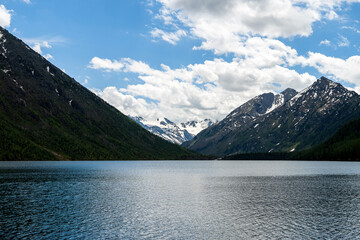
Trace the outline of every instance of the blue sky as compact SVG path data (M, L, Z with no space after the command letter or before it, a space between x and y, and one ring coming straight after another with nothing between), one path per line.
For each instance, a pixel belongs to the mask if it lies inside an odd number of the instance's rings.
M0 2L0 24L75 79L126 114L135 116L140 115L149 119L163 116L177 122L210 118L219 120L235 108L249 99L264 92L278 92L288 87L301 90L323 75L342 83L353 90L360 91L360 0L261 0L257 1L243 0L207 0L203 1L181 0L134 0L108 1L92 0L84 1L6 0Z

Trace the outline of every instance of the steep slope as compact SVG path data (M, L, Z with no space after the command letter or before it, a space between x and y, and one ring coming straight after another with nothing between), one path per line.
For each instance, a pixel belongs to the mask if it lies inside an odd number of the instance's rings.
M349 122L339 129L334 135L324 142L306 150L293 152L274 152L248 153L244 153L232 155L229 155L223 158L223 160L323 160L327 161L331 160L342 161L360 161L360 118Z
M254 98L245 103L233 111L221 121L214 124L203 131L191 141L185 143L182 145L196 151L203 152L220 156L222 154L217 143L227 142L226 144L231 145L231 142L228 142L226 138L234 132L238 133L245 130L251 126L257 118L273 111L282 105L298 93L293 89L288 88L279 94L265 93Z
M240 153L295 151L309 148L324 141L334 134L342 125L360 115L359 107L360 103L359 95L352 91L348 90L341 85L323 77L274 110L258 117L254 117L252 121L240 126L233 124L234 120L226 124L222 128L223 131L216 131L209 136L209 129L199 134L188 146L193 150L203 153L222 156Z
M168 142L150 133L85 88L31 49L21 41L2 28L0 28L0 131L1 135L0 142L0 160L9 160L74 159L171 159L192 158L198 155Z
M166 118L159 118L154 121L148 121L143 118L138 116L139 117L130 117L146 129L152 133L168 141L179 145L186 141L192 140L194 136L202 130L206 128L212 124L212 121L208 119L199 122L197 121L191 121L184 123L177 124L173 122Z
M311 160L337 160L356 161L360 161L360 118L348 123L339 129L334 136L329 139L323 143L312 148L306 151L300 152L292 157L296 159Z

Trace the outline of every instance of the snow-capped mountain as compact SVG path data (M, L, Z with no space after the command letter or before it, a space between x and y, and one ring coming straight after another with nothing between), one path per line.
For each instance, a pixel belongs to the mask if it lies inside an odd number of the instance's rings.
M242 127L242 128L246 127L248 123L250 123L255 119L262 115L267 114L273 111L282 105L297 94L296 90L288 88L279 94L267 93L257 96L242 105L230 113L225 119L218 123L217 127L221 128L226 126L226 129L230 129Z
M339 128L350 120L360 116L360 98L358 94L345 88L341 84L331 81L323 76L310 86L299 93L291 89L287 89L278 96L267 93L254 98L233 111L223 120L213 125L196 136L192 141L184 143L184 146L204 154L220 156L241 153L291 151L306 149L324 141L335 133Z
M214 123L208 119L201 121L191 121L184 123L177 124L173 122L166 118L158 118L154 121L147 120L139 116L135 117L130 117L146 129L154 134L159 136L173 143L182 144L183 142L192 140L195 135L206 128L212 125Z
M209 119L204 119L206 120L198 121L189 121L185 123L181 123L178 125L180 129L186 131L192 135L192 136L196 136L198 133L212 125L213 123L214 122Z

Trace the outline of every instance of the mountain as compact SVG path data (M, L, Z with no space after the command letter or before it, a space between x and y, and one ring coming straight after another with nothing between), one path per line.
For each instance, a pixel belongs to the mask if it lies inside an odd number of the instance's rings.
M204 129L208 127L214 123L208 119L201 121L191 121L184 123L177 124L171 121L166 118L159 118L154 121L149 121L139 116L131 118L134 120L146 129L152 133L163 138L168 141L179 145L186 141L192 140L194 136Z
M3 28L0 29L0 160L47 160L64 159L84 160L121 159L175 159L198 158L199 155L164 140L150 133L133 121L74 80Z
M264 94L254 98L241 106L228 115L225 119L205 130L195 137L192 141L184 143L184 146L201 153L218 156L223 156L241 153L272 152L287 152L307 149L316 145L324 141L334 134L341 126L360 115L360 99L358 94L345 88L341 84L331 81L323 76L310 86L294 96L295 91L288 89L281 93L284 96L278 105L274 99L272 102L267 100L271 94Z
M340 128L334 135L324 142L315 146L309 149L301 151L290 152L246 153L225 156L222 160L323 160L330 161L328 160L345 161L360 161L360 118L357 119L351 121Z
M191 141L186 142L182 145L196 151L205 152L211 154L221 156L221 154L217 154L217 143L222 141L224 137L230 134L234 131L239 132L244 131L252 125L255 119L274 110L286 102L297 94L296 90L288 88L279 94L265 93L250 100L234 110L221 121L214 124L202 132Z
M337 131L335 135L323 143L316 146L308 150L297 153L293 158L297 159L301 159L308 160L306 159L317 160L337 160L356 161L360 161L360 118L359 118L346 124Z
M201 121L189 121L184 123L180 123L179 125L180 129L185 130L191 134L192 136L192 138L198 134L200 132L205 129L214 124L215 123L211 120L209 119L205 119Z

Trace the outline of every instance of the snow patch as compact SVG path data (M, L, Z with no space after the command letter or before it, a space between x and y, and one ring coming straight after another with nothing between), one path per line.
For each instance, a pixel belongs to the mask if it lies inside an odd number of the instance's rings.
M133 117L133 119L142 125L146 129L154 134L159 136L169 141L177 144L181 144L182 142L190 140L198 133L212 124L212 121L208 119L199 122L197 121L191 121L184 123L177 124L163 117L155 120L147 120L141 117Z
M55 75L54 74L50 72L50 68L51 67L47 66L46 69L49 74L54 77Z
M4 43L5 45L6 39L2 37L4 36L1 34L0 40L1 40L0 42L2 51L1 54L3 56L6 58L7 58L6 54L7 52L7 48L6 50Z
M293 106L297 100L305 94L308 93L306 92L312 88L312 85L306 88L301 91L291 99L289 101L290 106Z
M338 84L332 81L330 81L329 84L330 87L337 87L338 85Z
M296 148L294 148L290 150L290 152L294 152Z
M282 94L277 94L279 95L275 95L274 100L271 107L268 109L267 110L265 114L267 114L271 112L277 108L283 105L285 100L284 95Z
M12 79L16 86L22 90L24 93L25 91L22 85L21 85L14 79Z

